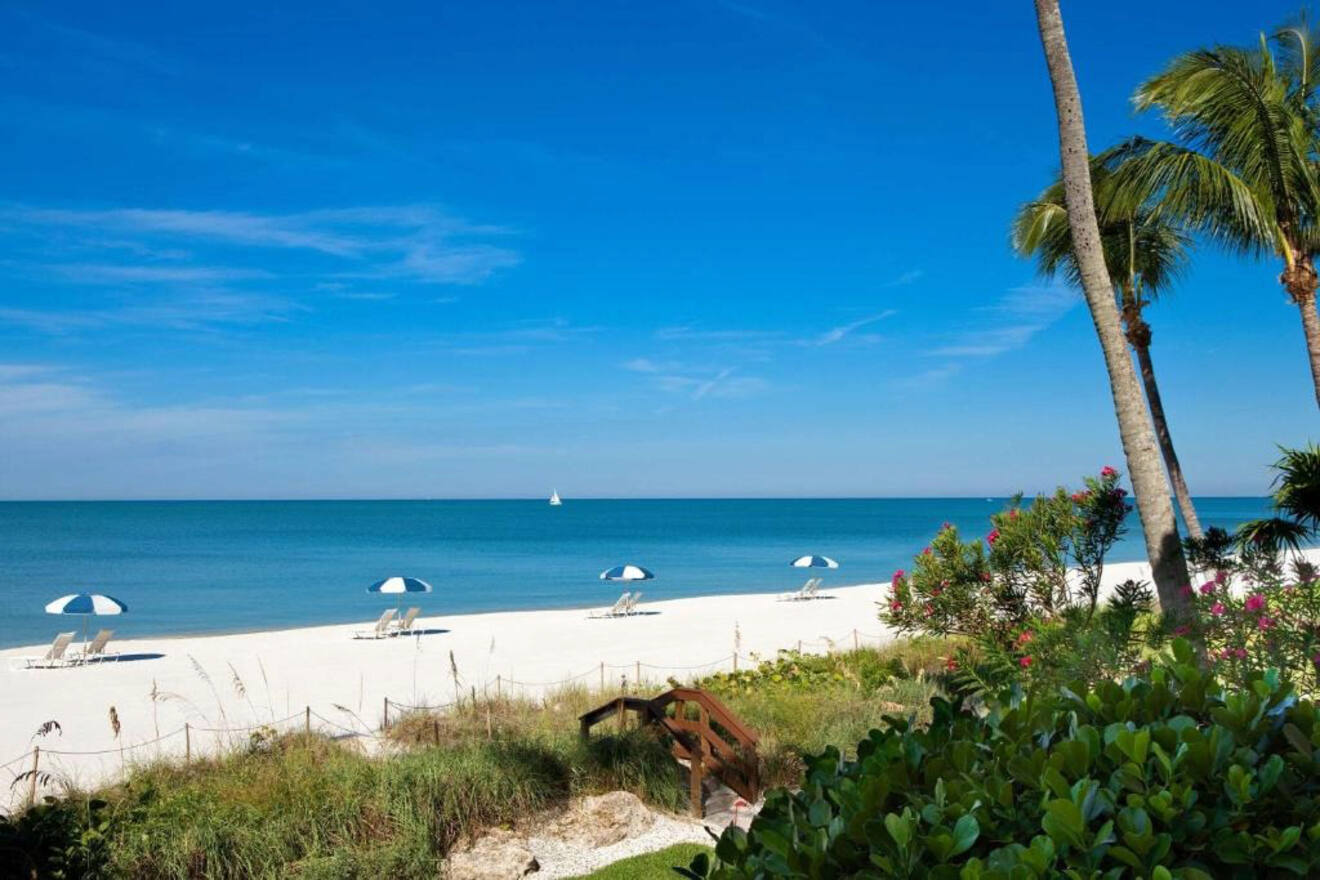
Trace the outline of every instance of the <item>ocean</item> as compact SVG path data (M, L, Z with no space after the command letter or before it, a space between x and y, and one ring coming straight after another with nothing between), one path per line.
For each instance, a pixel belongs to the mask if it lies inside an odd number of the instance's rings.
M567 500L555 509L542 500L436 501L0 502L0 647L49 642L56 630L82 622L43 614L45 603L67 592L110 593L130 605L128 615L90 621L115 628L118 637L239 631L373 620L393 600L364 592L370 583L396 573L421 578L433 584L434 593L406 598L429 615L507 610L610 605L624 587L598 580L599 572L618 563L632 562L653 570L657 578L637 586L652 600L717 594L783 591L799 587L808 574L823 574L827 586L883 581L920 551L945 520L969 535L982 535L1006 499ZM1267 512L1264 498L1202 498L1196 502L1203 524L1231 527ZM1135 514L1127 535L1110 559L1125 562L1145 558ZM815 553L838 559L839 570L805 572L786 565L795 556Z

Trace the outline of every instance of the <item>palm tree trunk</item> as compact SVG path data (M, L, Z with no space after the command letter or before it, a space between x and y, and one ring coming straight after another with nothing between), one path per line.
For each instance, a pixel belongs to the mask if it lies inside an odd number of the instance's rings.
M1311 291L1309 295L1305 295L1296 299L1296 303L1299 309L1306 341L1317 404L1320 407L1320 317L1317 313L1315 292Z
M1148 344L1134 345L1155 432L1178 506L1189 534L1195 538L1203 538L1203 532L1175 451L1155 376Z
M1145 402L1122 335L1112 286L1104 260L1094 203L1080 97L1066 41L1058 0L1034 0L1040 36L1053 88L1058 127L1067 214L1082 285L1106 362L1118 426L1145 538L1155 586L1164 611L1181 617L1191 604L1183 589L1189 586L1189 578L1157 444L1148 419Z

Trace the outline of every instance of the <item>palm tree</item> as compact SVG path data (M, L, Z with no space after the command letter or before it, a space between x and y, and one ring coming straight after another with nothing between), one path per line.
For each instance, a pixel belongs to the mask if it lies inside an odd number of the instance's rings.
M1126 351L1112 286L1107 271L1092 192L1089 161L1080 97L1069 54L1058 0L1034 0L1039 32L1051 79L1058 122L1064 196L1079 278L1104 355L1122 444L1135 494L1156 589L1164 611L1177 615L1186 611L1189 601L1183 590L1189 580L1173 509L1168 495L1159 453L1133 366Z
M1320 248L1320 177L1314 160L1320 119L1312 105L1320 66L1312 35L1301 27L1280 30L1269 43L1262 35L1260 48L1217 47L1186 52L1138 88L1134 100L1138 109L1159 109L1180 143L1135 140L1128 143L1129 163L1116 174L1127 197L1119 200L1121 212L1154 199L1184 222L1236 251L1274 254L1283 264L1279 280L1290 301L1299 309L1308 352L1316 399L1320 406L1320 317L1316 309L1317 272L1316 255Z
M1174 494L1190 536L1202 538L1202 530L1173 444L1150 353L1152 332L1143 315L1143 308L1162 293L1185 266L1190 239L1183 230L1156 209L1144 205L1126 216L1104 210L1109 172L1109 157L1103 154L1092 160L1091 171L1095 200L1101 205L1099 234L1108 274L1113 283L1126 339L1135 352L1155 433ZM1048 278L1062 273L1073 286L1080 285L1080 272L1074 255L1061 182L1056 181L1035 200L1022 207L1013 223L1013 245L1022 256L1037 256L1039 270Z

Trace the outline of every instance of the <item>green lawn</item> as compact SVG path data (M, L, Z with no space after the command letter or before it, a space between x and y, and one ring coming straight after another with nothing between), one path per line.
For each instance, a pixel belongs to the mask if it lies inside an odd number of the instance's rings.
M621 860L576 880L647 880L665 878L678 878L673 870L674 866L687 866L699 852L712 852L711 848L695 844L678 844L666 849Z

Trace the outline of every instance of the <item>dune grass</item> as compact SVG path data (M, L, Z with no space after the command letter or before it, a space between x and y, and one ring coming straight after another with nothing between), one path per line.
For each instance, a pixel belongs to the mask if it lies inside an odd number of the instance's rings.
M225 755L190 763L164 762L136 768L124 782L92 794L76 794L29 817L29 825L55 840L78 838L68 857L101 867L68 875L152 878L272 878L435 877L450 846L491 826L518 827L580 795L629 790L657 808L680 812L686 807L686 783L657 730L619 730L607 723L586 743L578 737L577 715L618 694L571 687L537 699L473 700L442 713L415 711L394 720L379 754L368 756L354 744L306 734L260 737ZM801 756L832 744L851 747L887 714L922 714L944 662L935 649L921 642L877 651L867 649L821 656L786 653L735 675L710 676L695 683L716 693L761 735L763 778L769 785L795 785L800 778ZM1 832L15 831L21 844L36 839L11 821ZM670 685L660 682L641 691L656 694ZM686 864L691 854L663 865Z

